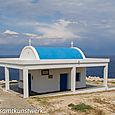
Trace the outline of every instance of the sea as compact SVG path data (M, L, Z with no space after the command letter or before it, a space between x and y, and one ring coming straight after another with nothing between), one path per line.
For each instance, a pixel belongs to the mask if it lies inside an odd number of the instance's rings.
M94 67L92 68L87 68L87 76L92 76L92 77L96 76L97 77L101 77L102 79L103 75L103 67ZM109 58L110 58L109 69L109 76L107 77L111 78L115 78L115 56L107 56ZM19 70L15 69L10 69L10 80L19 80ZM0 67L0 80L4 80L5 79L4 75L5 77L4 68L2 67ZM20 57L18 56L13 55L15 56L12 55L8 56L5 55L1 55L0 58L13 57ZM107 57L105 56L103 56L105 57Z

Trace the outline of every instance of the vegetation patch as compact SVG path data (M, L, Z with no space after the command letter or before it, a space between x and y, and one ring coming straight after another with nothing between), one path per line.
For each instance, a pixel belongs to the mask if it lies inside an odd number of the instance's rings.
M110 83L115 84L115 81L111 81Z
M87 105L83 103L78 103L80 104L75 105L71 103L72 104L70 104L67 106L72 108L71 109L76 111L85 112L88 110L94 109L89 105Z

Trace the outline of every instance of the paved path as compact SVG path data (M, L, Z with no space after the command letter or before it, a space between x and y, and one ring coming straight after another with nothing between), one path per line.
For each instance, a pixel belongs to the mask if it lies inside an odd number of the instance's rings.
M58 96L69 95L76 94L89 93L97 92L102 91L108 91L115 90L115 87L110 88L100 87L95 88L94 86L94 88L80 89L79 89L74 92L69 91L61 92L52 93L41 95L38 96L41 97L47 97Z

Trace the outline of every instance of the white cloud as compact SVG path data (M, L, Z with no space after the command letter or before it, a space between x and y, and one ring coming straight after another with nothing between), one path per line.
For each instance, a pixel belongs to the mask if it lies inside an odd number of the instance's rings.
M17 35L20 34L14 31L9 30L5 30L3 33L3 34L12 35Z
M7 30L1 33L0 43L3 44L12 44L12 40L13 42L13 44L24 44L29 38L33 39L40 41L38 40L42 41L39 43L38 41L38 44L47 45L53 43L59 43L63 42L67 39L79 38L81 37L77 35L70 29L72 28L68 28L73 24L78 24L77 22L73 22L68 20L59 19L61 20L58 20L54 22L50 23L36 22L26 23L26 26L30 27L36 30L36 34L31 32L32 33L27 33L19 32L19 33L15 31L11 30ZM22 25L24 24L22 23L18 23ZM18 39L18 43L17 41ZM45 43L44 41L45 39Z
M52 23L47 24L49 23L32 22L28 23L30 22L23 24L25 23L19 23L19 25L24 25L32 28L37 31L35 32L37 33L37 32L42 34L24 33L19 32L21 33L19 33L14 31L8 30L7 30L4 32L3 32L6 36L6 34L9 35L20 35L18 34L26 36L30 38L40 39L42 38L46 39L44 38L48 39L46 38L52 38L59 39L57 38L66 39L79 38L81 37L77 35L69 28L71 25L72 24L77 24L77 22L66 20L60 19Z
M69 39L74 38L79 38L81 37L75 34L70 30L68 26L73 23L74 23L74 22L63 20L61 19L59 20L55 23L47 25L42 27L41 25L41 27L37 27L37 30L42 33L43 33L42 38L71 38Z
M0 34L6 35L10 37L11 36L19 37L20 35L31 38L41 38L40 35L35 34L31 33L19 33L15 31L10 30L6 30L2 33Z
M28 33L24 33L22 34L30 38L34 38L38 39L42 37L41 36L36 34Z
M56 38L56 39L60 38L64 39L68 38L66 39L71 38L69 39L74 38L80 38L80 36L75 34L69 27L73 24L76 25L74 24L78 24L78 22L76 21L72 21L61 19L60 19L56 21L52 21L51 23L39 22L35 21L25 22L20 22L16 25L20 26L24 25L25 27L34 28L32 29L36 31L36 33L41 33L40 35L38 34L28 33L24 33L24 35L25 35L32 38L38 38L36 39L43 38Z

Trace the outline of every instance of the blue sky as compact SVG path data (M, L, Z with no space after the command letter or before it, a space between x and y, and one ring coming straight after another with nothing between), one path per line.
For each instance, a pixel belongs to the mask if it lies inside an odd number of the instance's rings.
M114 51L115 47L115 1L113 0L0 0L0 53L1 55L14 54L19 54L20 51L22 47L28 44L29 37L30 38L32 39L32 44L35 46L59 46L69 47L71 41L74 41L74 45L80 47L86 54L87 55L115 55Z

